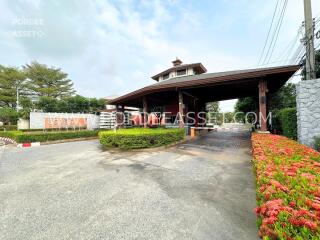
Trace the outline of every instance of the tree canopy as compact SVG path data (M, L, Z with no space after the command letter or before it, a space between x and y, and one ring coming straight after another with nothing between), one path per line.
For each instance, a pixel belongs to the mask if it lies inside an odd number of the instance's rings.
M71 96L75 93L72 81L68 78L68 74L64 73L60 68L50 67L44 64L41 64L35 61L30 64L26 64L23 68L25 75L30 81L29 89L31 90L33 94L39 97L63 98Z
M74 96L62 99L58 99L44 96L39 98L39 100L36 104L37 109L40 109L45 112L49 112L80 113L84 113L95 112L97 111L105 108L105 99L87 98L79 95L75 95L77 96Z
M92 112L96 112L105 108L105 99L88 98L75 94L72 81L68 78L68 74L63 72L60 68L50 67L35 61L20 68L12 67L8 67L0 65L0 106L1 122L14 124L18 117L28 118L31 111L38 110L46 112L62 112L71 113L82 112L87 113ZM17 94L19 97L19 110L17 107Z
M26 78L23 72L22 73L19 69L12 67L5 67L1 65L0 66L0 107L3 107L16 108L17 96L17 92L18 90L20 95L26 95L27 89L27 85Z

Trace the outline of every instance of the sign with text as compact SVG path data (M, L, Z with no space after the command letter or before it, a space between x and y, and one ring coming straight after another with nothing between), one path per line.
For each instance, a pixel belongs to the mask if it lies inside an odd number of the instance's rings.
M55 117L51 118L45 118L45 128L48 129L68 128L87 128L87 118L68 118Z

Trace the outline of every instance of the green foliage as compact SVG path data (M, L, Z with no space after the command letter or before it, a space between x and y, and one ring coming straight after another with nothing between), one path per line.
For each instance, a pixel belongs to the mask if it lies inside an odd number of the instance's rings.
M257 99L254 97L244 97L246 98L242 98L238 99L238 100L235 106L235 112L245 112L243 113L251 112L255 112L258 107L258 99Z
M46 112L65 112L69 113L76 112L96 112L105 108L105 99L86 98L79 95L73 96L75 92L73 89L73 85L67 74L63 72L59 68L49 67L43 64L36 62L32 62L31 64L27 64L23 67L23 71L17 68L0 66L0 108L7 108L16 109L17 101L17 93L19 93L19 116L25 119L29 119L29 114L32 110L37 109Z
M25 119L29 119L30 113L34 108L34 104L31 100L31 99L27 97L24 97L20 98L20 104L19 102L21 109L19 109L19 114L21 118Z
M289 138L293 139L297 139L297 117L296 108L285 108L278 111L277 116L279 120L279 123L283 133L283 135Z
M19 131L0 131L0 137L9 138L13 140L15 140L17 135L21 134L21 132Z
M79 95L76 96L67 98L66 100L65 98L67 108L67 112L88 112L90 108L89 100L86 98Z
M163 128L153 129L136 128L132 129L121 129L115 132L110 130L110 131L99 132L100 142L101 144L108 147L118 147L122 149L130 149L143 148L156 147L170 144L179 141L183 139L185 135L185 129L161 129Z
M59 100L55 98L47 97L40 97L40 98L36 105L38 109L40 109L45 112L59 112L70 113L74 112L75 113L82 112L86 113L91 112L95 112L97 111L105 108L105 99L88 98L78 95L70 97Z
M225 112L224 115L224 122L226 123L230 123L234 122L234 113L232 112Z
M316 137L315 140L315 149L320 152L320 136L318 137Z
M57 112L57 108L58 100L54 98L45 96L41 96L43 97L40 97L38 102L36 104L37 108L40 109L45 112Z
M0 108L0 121L4 123L4 125L9 124L17 124L17 121L19 117L19 113L15 110L11 108L7 107L3 108Z
M210 102L206 104L206 110L210 112L220 112L219 102Z
M17 125L3 125L5 126L0 126L0 131L13 131L17 130Z
M0 107L5 107L16 108L17 95L17 91L18 89L20 95L22 96L26 94L27 88L26 78L25 76L19 69L11 67L5 67L0 65Z
M206 117L207 119L207 123L210 124L221 125L223 120L222 118L222 114L220 112L219 102L210 102L206 104L206 109L208 112Z
M268 105L269 111L274 111L279 110L285 108L295 108L296 106L296 85L292 83L287 83L287 84L283 86L276 92L268 96Z
M245 119L247 113L252 112L256 112L256 111L258 108L258 99L257 99L254 97L248 97L244 98L240 98L236 103L235 108L235 113L237 113L235 116L236 120L239 121L245 122L245 120L248 120L250 122L254 120L252 114L248 114L247 119Z
M30 81L29 89L37 96L41 97L58 98L62 98L71 96L75 92L73 89L73 84L69 78L68 80L68 74L64 73L59 68L49 67L47 65L41 64L35 61L30 64L26 64L23 68L25 74Z
M41 142L54 141L58 140L71 139L81 138L94 137L98 136L99 131L83 130L79 131L74 131L52 132L30 132L16 131L0 132L0 137L6 137L10 138L14 140L18 143L22 143Z
M99 99L93 98L89 98L89 103L90 111L93 112L100 110L105 109L106 102L105 99L101 98Z

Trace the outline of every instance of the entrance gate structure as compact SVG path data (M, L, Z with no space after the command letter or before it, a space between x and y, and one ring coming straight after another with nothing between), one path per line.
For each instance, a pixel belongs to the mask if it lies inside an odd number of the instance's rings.
M205 111L205 104L208 102L219 101L252 96L256 96L259 100L259 109L256 111L260 113L259 123L260 127L260 131L268 131L267 120L268 112L267 105L268 95L275 92L288 81L301 66L296 65L242 70L213 73L199 73L199 71L205 72L206 70L201 63L195 64L181 64L181 63L153 77L158 82L129 93L112 100L110 103L119 106L129 106L143 109L143 112L148 112L157 107L161 107L164 112L171 112L172 115L178 114L183 117L186 122L186 112L195 112L196 114L201 111ZM188 73L191 65L193 68L193 74L180 76L178 74L181 69L185 68ZM176 73L173 77L166 77L172 73ZM198 126L198 121L197 117L194 126ZM180 123L179 127L181 128L185 125ZM147 127L147 120L145 119L145 127ZM200 70L195 68L200 66Z

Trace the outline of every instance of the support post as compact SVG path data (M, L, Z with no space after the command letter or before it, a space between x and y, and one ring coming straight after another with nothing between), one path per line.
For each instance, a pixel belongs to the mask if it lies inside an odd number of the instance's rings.
M304 4L305 24L305 36L306 56L306 80L315 79L316 77L315 66L315 62L314 41L314 23L312 18L311 1L312 0L304 0Z
M199 110L198 107L198 100L194 100L194 105L195 119L195 127L198 127L199 120L198 115Z
M183 96L182 92L179 89L179 116L180 114L179 128L184 128L184 121L183 117L184 111Z
M259 114L260 130L263 132L267 132L267 106L266 108L267 100L266 94L267 92L267 83L265 79L261 79L259 82Z
M143 98L143 118L144 128L147 128L148 121L147 110L147 100L145 96Z
M124 123L125 119L124 118L124 111L123 106L116 105L116 122L115 129L122 128L123 128L125 124Z

